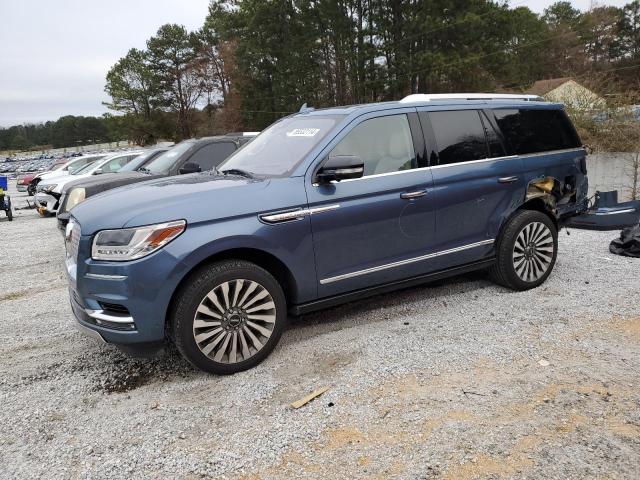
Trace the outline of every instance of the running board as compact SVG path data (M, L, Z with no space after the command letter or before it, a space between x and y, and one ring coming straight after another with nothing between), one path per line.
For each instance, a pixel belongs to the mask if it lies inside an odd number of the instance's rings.
M390 283L354 291L306 303L291 306L289 309L290 314L296 316L316 311L367 298L375 295L387 293L397 290L411 287L442 279L467 273L489 267L496 261L493 257L476 262L435 272Z

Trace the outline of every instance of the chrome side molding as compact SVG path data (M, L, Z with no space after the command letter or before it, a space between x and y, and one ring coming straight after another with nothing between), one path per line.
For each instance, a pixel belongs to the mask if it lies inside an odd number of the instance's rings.
M323 285L359 276L377 272L410 264L449 254L455 253L477 247L492 244L496 241L494 238L485 240L462 246L412 258L382 265L361 270L323 279L322 278L319 283Z
M266 223L273 224L295 220L299 220L307 216L328 212L340 208L340 204L334 204L320 207L310 208L301 208L292 211L277 213L268 213L259 215L260 220Z

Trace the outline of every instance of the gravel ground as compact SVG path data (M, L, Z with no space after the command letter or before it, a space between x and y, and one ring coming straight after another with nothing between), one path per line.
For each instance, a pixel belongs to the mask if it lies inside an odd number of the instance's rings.
M173 352L153 360L131 359L109 346L100 346L73 330L62 263L63 244L53 219L40 219L33 210L19 210L12 224L1 217L0 308L0 478L243 478L247 479L338 478L638 478L640 470L640 260L612 256L607 245L616 234L572 231L570 237L562 232L557 267L547 283L534 291L515 293L493 285L480 273L364 301L295 319L274 353L258 368L229 377L215 377L193 370ZM297 411L288 404L321 386L330 386L329 391ZM17 207L24 203L25 195L13 192Z

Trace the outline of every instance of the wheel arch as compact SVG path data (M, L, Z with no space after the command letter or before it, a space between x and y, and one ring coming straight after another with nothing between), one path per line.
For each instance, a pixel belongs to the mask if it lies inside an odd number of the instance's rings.
M510 220L521 211L526 210L538 211L546 215L552 222L558 232L560 228L559 221L555 213L555 210L552 206L551 198L547 198L543 195L535 198L531 198L526 200L519 206L512 211L509 215L505 217L500 226L496 240L495 248L497 249L497 244L502 239L503 233Z
M269 272L278 282L282 288L287 302L287 306L295 302L298 295L298 287L293 274L283 261L278 258L274 255L258 248L246 247L242 247L219 251L203 259L198 263L192 266L189 271L185 273L177 285L173 292L166 311L165 320L165 334L169 334L171 330L169 327L170 317L178 294L186 283L203 268L220 261L227 260L244 260L255 264Z
M549 199L542 197L537 197L526 201L512 213L514 214L522 210L531 210L538 211L548 216L550 220L554 223L556 230L559 230L559 222L554 209L551 205Z

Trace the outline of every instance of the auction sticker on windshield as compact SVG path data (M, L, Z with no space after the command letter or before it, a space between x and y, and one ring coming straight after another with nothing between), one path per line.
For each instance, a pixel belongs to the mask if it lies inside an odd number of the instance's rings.
M318 128L297 128L290 131L285 134L289 137L313 137L321 130Z

